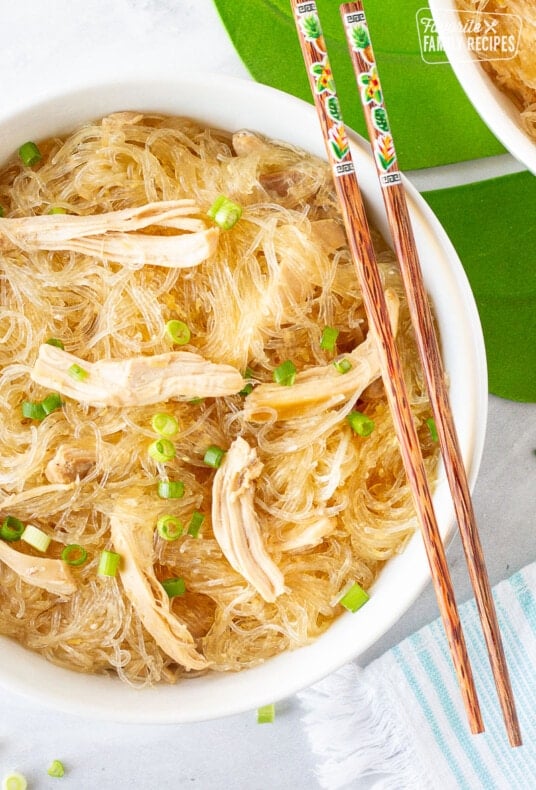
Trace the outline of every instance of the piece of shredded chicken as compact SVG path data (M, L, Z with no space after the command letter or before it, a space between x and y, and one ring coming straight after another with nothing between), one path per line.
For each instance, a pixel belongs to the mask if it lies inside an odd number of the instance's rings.
M45 343L40 346L38 357L31 372L31 377L35 382L81 402L101 406L137 406L148 405L168 400L188 400L199 397L222 397L238 393L245 384L240 372L230 365L213 363L192 352L170 352L152 356L141 356L125 359L100 360L94 363L83 360L57 347ZM73 364L85 371L78 378L72 375Z
M55 214L16 218L3 218L0 223L0 249L20 248L27 251L39 249L71 251L107 259L126 266L138 266L148 264L171 268L193 267L203 262L215 252L220 231L215 227L207 227L204 221L193 216L200 211L193 200L180 200L156 202L139 207L93 215L78 216L66 214ZM178 233L156 235L156 228L171 229ZM136 232L150 227L153 232L149 234Z
M278 420L287 420L316 413L346 401L350 397L357 398L363 390L379 377L381 373L375 338L370 332L366 340L350 353L342 355L351 365L351 369L346 373L339 373L333 364L315 366L297 374L294 385L290 386L268 383L259 384L246 398L244 412L245 419L252 422L264 422L274 418ZM396 335L398 323L399 301L395 292L390 289L385 292L392 328Z
M88 447L75 446L70 444L63 444L58 447L54 456L48 463L45 469L45 475L50 483L71 483L83 477L95 467L97 459L95 449Z
M305 550L313 548L321 543L325 537L332 533L336 526L336 519L325 516L321 516L309 522L297 524L284 532L280 547L282 551L296 551Z
M255 482L262 470L262 464L257 455L256 449L251 447L243 438L238 437L231 445L221 465L215 474L212 491L212 524L215 537L224 555L232 567L257 590L265 601L272 602L285 591L283 575L266 550L254 506Z
M110 526L112 542L115 550L121 557L119 574L126 595L133 605L144 626L162 650L172 659L189 670L201 670L208 667L208 662L196 649L194 639L186 626L171 610L170 598L156 576L154 569L153 526L146 517L137 517L134 509L139 505L135 500L127 511L118 510L110 516Z
M43 557L37 557L25 554L8 545L5 541L0 540L0 561L20 576L22 580L29 584L59 595L71 595L76 591L77 587L69 569L62 560Z

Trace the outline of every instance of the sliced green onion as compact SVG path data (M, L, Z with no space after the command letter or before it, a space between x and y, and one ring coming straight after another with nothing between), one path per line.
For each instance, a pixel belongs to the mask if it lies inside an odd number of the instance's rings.
M242 390L240 390L238 394L242 396L248 396L252 391L254 386L252 381L250 380L254 378L254 372L248 367L245 372L244 377L246 383Z
M3 218L5 215L5 211L3 207L3 206L0 205L0 218Z
M206 451L203 459L205 464L214 468L218 468L221 464L224 457L226 451L219 447L215 445L211 445Z
M12 772L4 777L2 781L2 790L27 790L27 781L25 777L21 774L17 772Z
M157 490L159 498L168 499L179 499L184 496L185 488L183 481L160 481L159 480Z
M156 413L151 420L151 425L154 431L162 436L174 436L179 430L179 422L174 416L166 413Z
M23 417L42 421L46 416L59 408L63 405L60 395L57 393L51 393L40 402L25 401L21 404L21 408Z
M338 372L342 374L348 373L353 367L351 361L345 357L341 357L333 361L332 363Z
M285 386L290 386L294 384L296 376L296 368L294 364L291 360L287 360L273 370L273 378L276 383Z
M47 339L46 342L48 344L59 348L63 350L64 350L64 346L63 342L59 339L51 337L52 338Z
M428 428L433 442L438 442L438 436L437 427L434 418L429 418L425 421Z
M359 411L354 410L347 415L346 419L354 432L360 436L365 437L369 436L375 428L375 422L366 415Z
M51 215L66 214L68 213L66 209L62 207L58 206L54 206L49 209L48 214Z
M41 159L42 155L37 145L33 141L28 141L21 146L18 151L19 156L24 165L28 166L32 166L38 163Z
M197 511L193 513L187 529L188 535L197 538L199 534L200 529L205 519L205 515Z
M23 417L36 420L42 421L47 415L45 411L41 402L24 401L21 406L22 413Z
M193 405L198 405L204 402L206 398L202 397L196 397L187 401L188 404Z
M99 576L115 577L118 569L121 558L121 556L113 551L103 550L100 556L97 572Z
M70 544L65 546L61 553L61 559L67 564L74 567L79 566L85 563L87 559L87 550L78 544Z
M24 531L24 524L18 519L12 516L7 516L4 520L0 528L0 538L9 542L19 540Z
M167 322L165 326L165 329L168 335L174 344L182 346L188 343L191 337L191 333L189 327L182 321L174 319Z
M52 762L47 771L48 775L55 778L60 778L64 776L65 770L63 765L60 760L55 759Z
M275 719L275 704L270 704L261 707L257 709L257 723L260 724L269 723L273 723Z
M171 598L184 595L186 591L186 587L184 579L178 577L176 578L172 578L161 581L162 586L166 592L169 598Z
M157 522L157 531L160 537L167 541L171 542L177 540L184 533L184 527L182 521L177 517L170 515L162 515Z
M333 327L329 326L325 326L322 333L320 343L320 349L328 351L333 351L335 347L336 341L339 334L339 330Z
M174 444L167 439L162 438L155 441L149 445L148 452L151 458L158 462L164 463L171 460L175 457L176 452Z
M214 202L208 210L207 214L218 226L224 230L230 230L238 221L242 214L242 209L240 205L232 201L224 195L220 195Z
M30 524L29 526L28 524L19 538L35 549L45 553L49 546L52 539L40 529Z
M74 380L82 381L88 378L89 372L77 364L75 363L68 368L68 373Z
M348 610L352 612L356 612L360 608L368 601L370 596L368 594L358 583L354 583L350 589L343 595L339 601L340 604Z
M51 393L40 402L46 416L59 408L63 405L61 397L58 393Z

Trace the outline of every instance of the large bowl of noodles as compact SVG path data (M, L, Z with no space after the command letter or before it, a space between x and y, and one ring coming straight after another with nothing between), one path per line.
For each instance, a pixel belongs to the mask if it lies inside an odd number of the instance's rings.
M509 0L498 2L494 0L430 0L429 4L444 51L463 89L476 110L492 132L511 154L531 171L536 174L536 57L535 53L536 19L533 3L529 0Z
M83 715L142 722L184 722L225 716L285 698L360 655L397 621L429 581L429 572L394 438L356 281L341 229L314 108L301 101L256 83L200 75L176 79L100 84L50 98L0 122L0 203L2 207L2 424L0 456L1 514L10 532L19 521L34 528L33 540L4 540L0 543L2 684L44 703ZM470 287L453 247L430 209L408 183L408 199L426 285L435 313L461 450L473 486L483 448L487 403L487 377L482 333ZM352 135L356 165L374 233L387 295L395 307L397 330L441 532L447 543L453 532L453 507L428 424L430 413L412 343L407 310L391 251L373 164L363 140ZM242 216L215 228L210 209L221 193L242 207ZM368 591L369 601L352 615L338 603L355 581ZM35 165L21 164L15 152L26 141L37 141L43 158ZM371 433L354 433L348 415L365 413ZM181 246L185 268L173 269L169 244ZM45 555L60 577L40 584ZM180 392L162 394L182 366ZM172 534L177 521L160 522L171 514L184 523L184 534ZM168 365L154 395L154 368ZM326 325L339 331L336 340L325 341ZM101 566L116 554L120 570Z

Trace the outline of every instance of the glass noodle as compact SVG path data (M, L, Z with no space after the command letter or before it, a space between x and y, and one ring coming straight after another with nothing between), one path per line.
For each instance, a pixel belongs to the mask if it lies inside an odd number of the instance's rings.
M42 160L32 168L12 159L0 173L0 202L8 218L47 215L52 207L64 207L68 215L93 215L164 200L194 199L202 220L218 195L224 194L243 208L235 227L220 231L216 252L199 265L184 269L118 264L112 259L65 251L0 249L0 513L34 525L52 539L46 556L59 559L65 546L75 544L87 551L87 561L70 569L77 585L74 594L60 596L29 584L0 560L0 631L58 664L82 672L113 672L136 686L190 675L156 644L124 590L121 573L106 578L96 572L102 551L116 551L110 533L110 517L119 502L123 513L141 519L153 530L154 572L158 580L183 579L185 592L169 599L170 612L189 628L198 651L215 671L238 670L315 639L344 611L337 601L354 582L368 590L385 562L402 550L415 526L414 512L381 382L377 379L358 397L286 420L249 421L243 416L248 394L191 401L170 400L145 406L97 407L62 396L62 406L38 421L22 417L22 401L41 402L48 392L29 377L41 344L54 337L85 363L178 351L166 330L167 321L183 321L191 335L180 351L195 352L210 361L234 366L254 382L273 382L273 370L289 359L299 372L317 365L331 365L336 355L351 351L368 336L359 287L343 236L328 166L300 150L256 137L237 156L230 133L207 129L189 119L120 112L75 131L67 137L39 142ZM263 469L255 484L254 503L265 549L284 577L285 592L269 603L227 561L212 531L212 483L216 471L202 461L209 446L227 449L238 435L256 449ZM374 233L384 283L400 300L398 336L416 422L431 479L435 476L437 451L425 421L430 417L397 266L385 242ZM52 484L45 474L47 464L61 446L90 451L94 458L73 481ZM164 463L150 457L148 446L160 438L151 425L155 415L170 415L180 429L167 439L175 446L175 456ZM169 514L186 526L177 540L163 540L156 529L158 519ZM375 422L368 437L356 436L345 417L355 408ZM159 498L158 480L183 481L182 497ZM325 326L338 329L334 350L320 347ZM38 555L31 546L18 542L8 544L21 552ZM328 241L325 219L339 240Z

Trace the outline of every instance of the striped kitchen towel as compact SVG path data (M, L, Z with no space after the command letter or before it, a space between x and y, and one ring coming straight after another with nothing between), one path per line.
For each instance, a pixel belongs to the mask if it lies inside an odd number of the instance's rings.
M487 732L474 736L469 731L441 622L437 620L403 641L363 670L354 664L347 665L298 696L305 711L304 722L317 761L317 777L321 787L336 790L340 788L390 790L529 790L536 788L536 562L494 587L494 595L519 716L524 745L515 749L509 748L474 600L461 605L460 612Z

